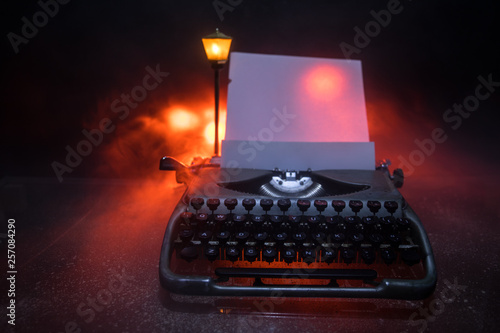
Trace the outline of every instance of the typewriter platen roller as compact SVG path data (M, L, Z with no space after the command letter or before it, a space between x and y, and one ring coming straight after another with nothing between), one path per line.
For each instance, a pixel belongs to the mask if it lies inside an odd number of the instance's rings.
M201 295L335 297L356 297L418 299L427 297L434 290L436 275L431 247L421 223L394 185L401 185L401 173L396 171L396 177L390 177L386 165L375 170L271 171L240 169L225 169L209 163L188 167L182 166L166 156L161 162L161 169L176 170L178 179L191 182L168 223L161 254L160 275L162 286L174 293Z

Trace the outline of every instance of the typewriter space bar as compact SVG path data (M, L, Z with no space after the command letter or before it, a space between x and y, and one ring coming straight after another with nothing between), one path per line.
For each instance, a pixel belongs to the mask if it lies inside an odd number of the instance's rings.
M367 269L316 269L306 270L302 269L260 268L218 268L214 271L219 277L226 278L232 277L239 278L270 278L293 279L324 279L369 280L373 280L377 278L377 273L375 270Z

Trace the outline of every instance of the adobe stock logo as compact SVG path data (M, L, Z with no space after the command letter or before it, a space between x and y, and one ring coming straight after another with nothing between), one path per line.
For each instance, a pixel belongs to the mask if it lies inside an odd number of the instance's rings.
M7 37L16 55L19 51L19 46L22 44L28 44L29 40L35 37L38 33L40 28L45 27L48 23L50 18L55 17L59 11L60 5L64 5L70 2L70 0L47 0L45 1L41 0L37 2L41 10L34 13L30 21L25 15L20 19L23 23L21 28L20 35L13 32L8 32Z

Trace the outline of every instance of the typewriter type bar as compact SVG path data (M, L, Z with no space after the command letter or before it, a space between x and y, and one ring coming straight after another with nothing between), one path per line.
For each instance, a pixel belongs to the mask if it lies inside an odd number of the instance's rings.
M300 198L267 196L257 193L241 193L219 182L219 197L205 197L198 194L201 184L192 184L174 212L166 230L160 262L160 276L162 285L171 292L194 295L318 297L336 297L422 299L430 295L435 288L436 272L431 248L421 222L382 171L363 171L354 176L362 181L355 184L356 192L331 196ZM342 183L349 184L349 173L338 172L331 174L321 175ZM220 169L213 169L205 173L204 179L217 179ZM236 180L238 185L246 180Z

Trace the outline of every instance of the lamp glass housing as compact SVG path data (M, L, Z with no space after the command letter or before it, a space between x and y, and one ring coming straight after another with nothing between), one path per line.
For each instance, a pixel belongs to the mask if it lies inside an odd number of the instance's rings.
M216 30L216 32L206 37L202 38L202 40L207 57L210 62L214 62L218 64L223 64L227 61L232 40L231 37L225 35Z

